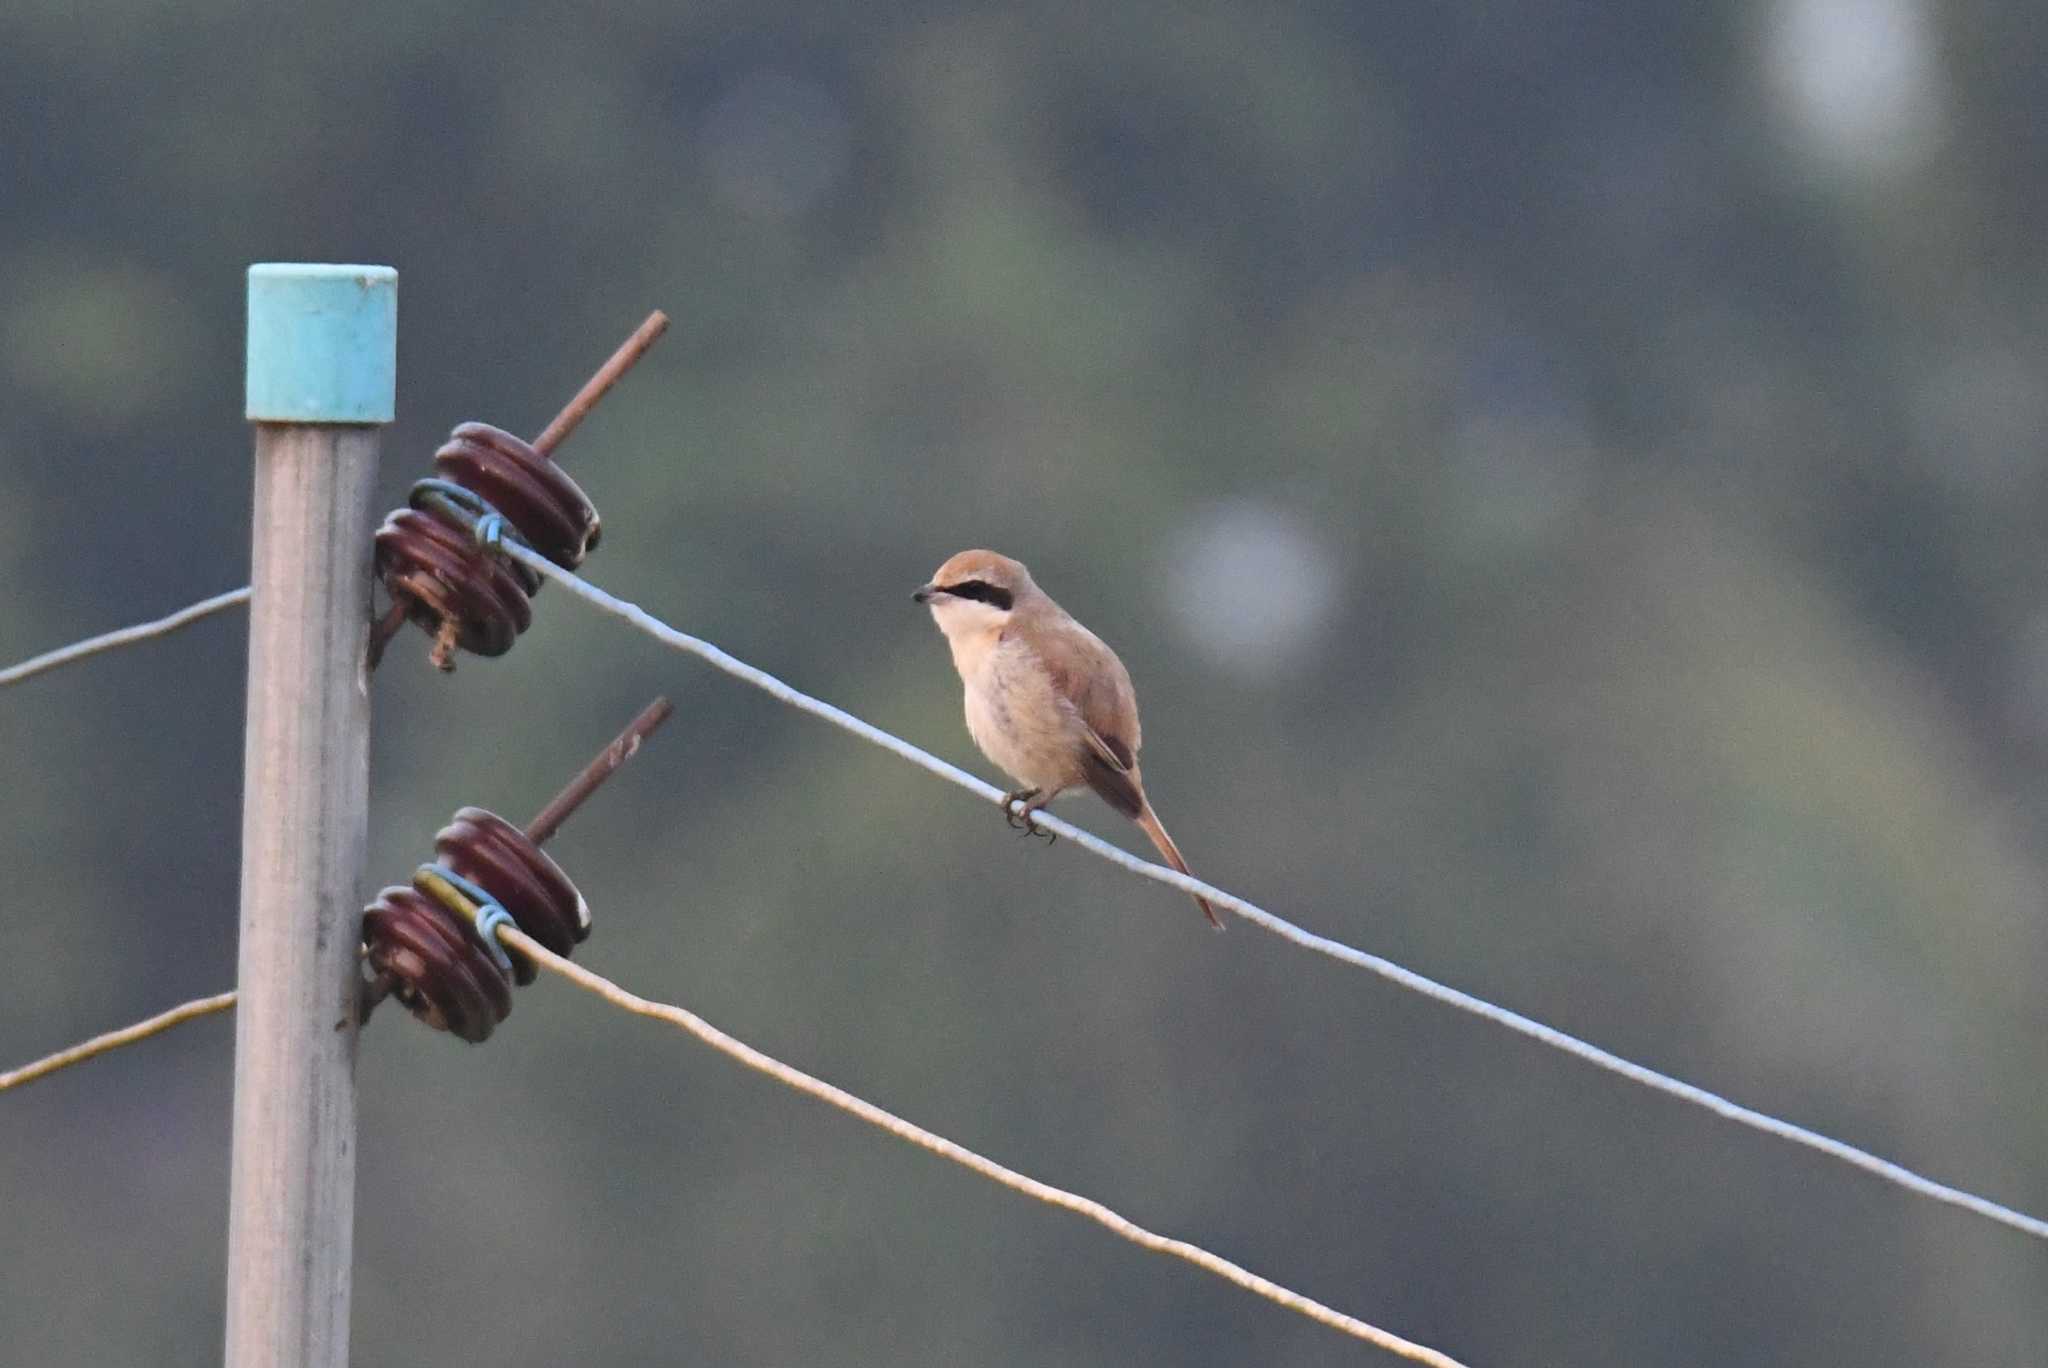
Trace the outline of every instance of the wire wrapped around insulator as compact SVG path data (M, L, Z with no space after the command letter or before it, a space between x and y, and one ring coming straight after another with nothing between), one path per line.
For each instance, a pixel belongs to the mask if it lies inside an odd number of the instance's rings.
M377 571L394 600L404 606L405 616L436 637L435 664L448 670L455 647L486 657L504 654L532 621L528 600L540 589L540 577L479 544L476 531L483 519L499 514L522 542L565 569L575 569L601 538L601 520L587 497L558 465L522 439L487 424L472 422L459 425L434 457L437 477L416 483L407 508L390 514L375 536Z
M390 982L393 994L425 1023L474 1043L484 1041L511 1010L511 985L531 983L538 972L528 959L497 944L487 945L476 924L479 910L501 909L520 929L553 952L566 956L589 935L591 920L587 904L561 869L520 830L486 810L465 806L434 838L439 864L422 866L410 887L386 887L365 910L362 933L370 969Z
M385 888L364 912L362 933L371 970L392 983L392 994L425 1024L473 1043L482 1043L511 1011L511 982L476 941L473 931L451 911L415 888L395 886Z
M504 654L531 622L530 595L538 590L538 581L528 570L479 546L471 530L438 505L409 507L391 514L375 536L377 570L393 599L404 604L408 618L437 638L454 624L454 643L476 655L492 657ZM438 651L434 660L445 669L449 664Z
M565 569L575 570L601 539L601 521L593 505L562 468L522 439L486 423L469 422L458 425L434 457L435 472L481 497L506 517L535 551Z
M450 870L487 890L522 930L551 951L566 958L590 933L591 918L586 902L557 864L520 830L487 810L464 806L435 837L435 852ZM538 971L531 962L515 952L511 956L517 981L523 986L532 982Z

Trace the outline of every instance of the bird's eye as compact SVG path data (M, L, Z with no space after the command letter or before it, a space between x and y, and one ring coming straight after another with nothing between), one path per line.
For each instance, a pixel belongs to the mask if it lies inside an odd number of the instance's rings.
M1008 611L1013 607L1013 596L1010 590L979 580L970 580L943 587L943 592L956 597L987 603L1001 610Z

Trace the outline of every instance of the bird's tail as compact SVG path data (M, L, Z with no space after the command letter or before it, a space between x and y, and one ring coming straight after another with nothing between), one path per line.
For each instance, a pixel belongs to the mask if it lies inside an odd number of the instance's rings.
M1147 801L1134 819L1155 846L1168 865L1176 871L1193 878L1192 873L1176 845ZM1209 902L1197 894L1194 899L1213 927L1220 932L1225 926Z

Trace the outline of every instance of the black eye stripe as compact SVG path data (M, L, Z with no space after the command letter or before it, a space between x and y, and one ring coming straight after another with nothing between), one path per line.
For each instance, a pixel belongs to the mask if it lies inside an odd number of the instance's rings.
M980 580L969 580L941 587L941 591L953 596L986 603L1006 611L1013 607L1013 596L1011 591Z

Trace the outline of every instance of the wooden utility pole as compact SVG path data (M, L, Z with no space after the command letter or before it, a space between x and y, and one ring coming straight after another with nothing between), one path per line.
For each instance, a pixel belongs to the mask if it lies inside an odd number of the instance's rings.
M370 617L371 503L380 425L392 420L395 395L396 272L378 265L263 264L250 267L248 281L247 417L255 424L255 479L225 1360L229 1368L343 1368L348 1357L356 1107L355 1084L358 923L366 831L369 705L365 650Z

